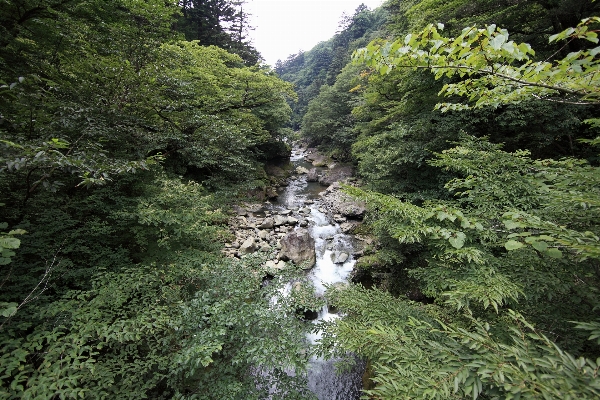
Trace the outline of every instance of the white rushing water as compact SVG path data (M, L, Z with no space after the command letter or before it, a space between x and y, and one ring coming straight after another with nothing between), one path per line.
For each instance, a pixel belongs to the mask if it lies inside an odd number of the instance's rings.
M338 224L329 220L324 212L319 210L318 201L318 192L326 189L315 183L307 183L305 174L292 181L280 194L275 207L292 208L309 207L311 211L309 218L310 223L309 228L311 234L315 240L316 264L310 271L307 276L314 284L318 296L323 296L327 286L337 284L341 282L347 282L356 262L352 255L353 249L351 236L342 233ZM352 400L359 399L364 366L360 361L349 373L337 374L335 368L335 361L314 358L310 361L309 376L309 389L316 394L319 400ZM328 321L339 317L338 313L331 313L326 304L312 323L317 323L324 320ZM295 151L290 159L294 167L301 166L309 169L313 166L303 161L305 156L301 152ZM317 332L308 335L307 339L314 344L321 338L321 334Z

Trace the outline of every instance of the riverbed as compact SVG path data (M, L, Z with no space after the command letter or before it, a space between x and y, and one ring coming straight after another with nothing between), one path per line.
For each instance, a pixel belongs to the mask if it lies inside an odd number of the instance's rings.
M327 189L317 182L308 182L306 173L295 177L281 192L272 207L273 213L280 210L310 208L310 213L307 218L309 222L308 228L315 241L316 264L306 275L314 285L318 296L323 296L327 286L348 281L356 263L354 255L355 240L351 234L342 232L340 224L344 219L337 216L338 223L334 219L332 210L327 209L322 199L322 193ZM319 400L350 400L359 399L362 386L362 376L364 372L364 364L358 361L351 371L340 374L336 372L335 365L336 360L325 360L314 357L310 360L308 377L310 390L317 395ZM305 159L306 151L298 148L292 154L290 161L294 170L300 167L309 169L316 168ZM320 321L339 318L338 313L326 304L318 313L317 318L308 323L316 324ZM321 337L319 332L314 332L308 335L308 340L315 345ZM328 167L317 167L318 173L324 173Z

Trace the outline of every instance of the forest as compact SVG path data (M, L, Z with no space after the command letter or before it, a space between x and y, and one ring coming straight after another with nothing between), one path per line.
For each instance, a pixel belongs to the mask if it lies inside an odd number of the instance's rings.
M311 399L306 383L307 360L313 355L353 360L355 355L365 361L364 399L595 399L600 397L600 174L598 153L600 118L600 4L592 0L388 0L373 11L362 5L340 21L338 33L308 51L296 53L270 68L251 44L243 0L5 0L0 5L0 399L124 398L129 399ZM352 285L331 287L325 297L344 317L320 323L321 343L307 353L303 339L314 326L292 317L300 299L282 296L281 287L302 270L264 286L261 255L227 258L221 251L232 235L227 224L233 206L251 197L262 200L270 183L267 166L287 158L296 139L356 168L357 182L344 191L367 204L368 212L359 234L373 238L356 266Z

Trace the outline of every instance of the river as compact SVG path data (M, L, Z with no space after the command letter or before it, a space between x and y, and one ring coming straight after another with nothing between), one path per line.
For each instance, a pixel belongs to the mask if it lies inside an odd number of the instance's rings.
M279 194L277 201L273 203L272 210L277 211L288 209L311 208L308 216L310 233L315 240L316 262L315 266L308 272L307 276L313 283L319 296L323 295L325 291L325 286L341 282L347 282L356 262L353 256L354 248L354 241L353 236L342 232L338 223L329 219L326 212L320 203L319 193L326 189L317 182L307 182L307 175L299 175L288 184ZM325 360L313 357L310 361L308 377L310 390L315 393L319 400L350 400L359 399L362 386L362 376L364 372L364 364L358 361L353 369L346 373L340 374L335 371L335 360ZM292 153L290 160L294 168L301 167L309 169L314 167L309 162L305 161L305 152L296 148ZM311 323L339 318L338 314L325 305ZM307 339L314 344L319 340L321 334L317 332L309 335ZM328 168L317 168L322 171Z

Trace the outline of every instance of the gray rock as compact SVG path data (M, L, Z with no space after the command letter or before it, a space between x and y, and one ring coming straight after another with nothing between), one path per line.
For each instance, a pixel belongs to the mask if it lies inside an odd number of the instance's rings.
M345 252L341 252L336 254L335 253L332 257L335 264L342 264L348 260L349 256L349 254Z
M274 223L274 226L279 227L287 223L288 218L280 215L275 215L273 219Z
M281 240L281 250L279 257L281 260L286 261L291 260L297 265L305 265L307 270L313 267L316 261L315 242L307 229L299 229L286 234Z
M274 219L269 217L268 217L263 220L263 222L257 227L260 229L272 229L274 226Z
M340 205L339 209L341 214L346 217L351 218L355 218L362 219L366 212L366 205L362 202L345 202Z
M309 170L307 174L307 181L310 182L316 182L319 180L319 176L316 168L313 168Z
M348 233L352 231L356 225L357 224L347 223L349 222L345 222L341 224L340 223L340 228L343 233Z
M351 166L339 166L339 165L327 171L324 175L319 178L319 182L321 185L328 186L336 182L343 180L352 176L353 174L353 170Z
M257 245L255 241L254 237L248 237L244 242L239 248L239 252L243 254L249 254L255 252L257 249Z
M316 167L326 166L328 164L329 160L324 156L320 154L314 154L316 155L311 155L312 161L312 165Z
M276 274L281 270L285 268L285 262L281 261L270 260L265 263L266 270L272 274Z
M299 211L299 213L305 215L309 215L311 212L310 208L306 207L305 208L301 208Z
M238 216L246 216L247 214L246 208L245 210L244 208L237 206L233 206L234 213L235 211Z
M271 186L270 186L266 188L265 193L266 197L269 199L274 199L278 197L278 194L275 188Z
M269 236L269 232L265 230L261 230L258 232L258 236L259 238L264 240L268 238Z
M272 249L271 248L267 243L262 243L260 246L259 250L262 252L268 252Z
M335 214L333 218L335 222L340 223L342 223L346 221L346 218L341 216L342 215L336 214Z
M299 220L296 218L292 217L288 217L287 219L287 223L291 225L295 225L298 224Z
M289 210L283 210L279 212L280 215L284 215L285 216L290 215L292 211L288 209Z
M249 212L255 213L258 212L262 209L262 205L260 204L256 204L256 203L254 204L246 204L245 203L244 208Z
M310 171L306 168L301 166L298 166L295 171L298 174L308 174L309 172Z

